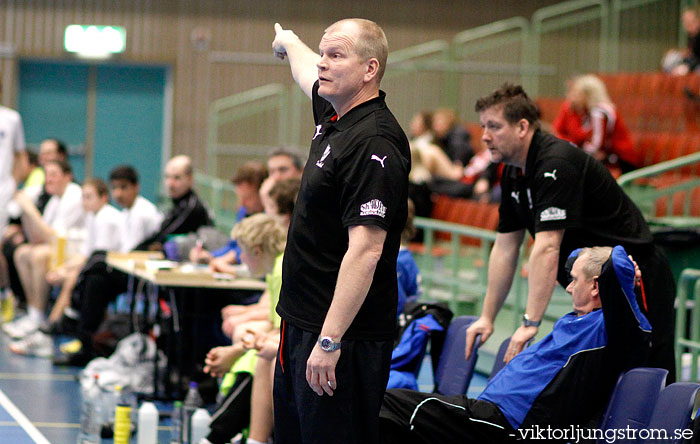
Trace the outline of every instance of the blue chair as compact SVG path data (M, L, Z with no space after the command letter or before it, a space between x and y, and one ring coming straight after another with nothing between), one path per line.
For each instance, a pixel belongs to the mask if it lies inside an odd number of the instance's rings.
M646 428L649 423L654 407L665 384L668 371L664 369L640 367L630 370L619 377L608 404L599 428L604 431L611 429L619 430L628 428L638 430L642 428ZM606 441L602 439L597 442L601 444Z
M656 431L665 430L667 439L654 439L661 436L653 436L641 442L647 444L661 442L665 443L680 444L684 442L683 438L679 436L675 436L676 431L684 430L689 428L691 421L691 417L697 395L700 388L700 384L688 382L676 382L664 388L659 396L648 424L647 429Z
M465 361L466 335L466 329L478 318L474 316L461 316L452 320L447 332L442 350L435 374L435 392L444 395L465 395L473 373L478 354L478 346L481 336L477 336L469 359Z
M489 375L488 380L490 381L505 365L504 358L511 339L512 338L508 337L500 345L496 355L493 367ZM526 342L525 347L526 348L530 346L534 340L534 338L532 338Z

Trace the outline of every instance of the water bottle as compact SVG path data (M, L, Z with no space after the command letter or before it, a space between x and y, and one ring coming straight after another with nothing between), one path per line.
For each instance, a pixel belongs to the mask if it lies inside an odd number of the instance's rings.
M173 407L171 418L171 431L170 444L182 444L182 411L183 409L181 401L175 401Z
M191 437L191 418L196 409L202 406L203 402L198 390L198 384L193 381L189 383L189 388L183 403L182 436L182 440L183 444L192 444Z
M122 386L116 386L115 389L119 394L119 400L115 408L114 425L114 444L129 444L132 427L131 413L132 409L131 403L127 396L126 392L122 390Z
M191 444L198 444L202 438L204 438L208 435L209 431L209 426L211 421L211 417L207 410L203 408L198 408L192 416L191 421Z
M99 375L95 374L93 380L88 387L82 391L82 398L81 421L80 430L77 442L79 444L100 444L101 440L100 435L100 431L102 419L102 408L101 391L98 382Z
M158 411L155 405L150 402L144 402L138 410L137 442L137 444L157 444L158 425L159 417Z

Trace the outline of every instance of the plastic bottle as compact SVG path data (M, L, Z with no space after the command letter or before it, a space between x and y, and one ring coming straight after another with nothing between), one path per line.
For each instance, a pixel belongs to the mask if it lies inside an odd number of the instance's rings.
M190 444L193 442L190 440L191 430L191 417L196 410L204 404L198 390L198 384L193 381L189 383L189 388L183 403L182 436L182 440L183 444Z
M159 417L158 411L155 405L150 402L144 402L138 410L137 442L137 444L157 444L158 425Z
M197 444L200 440L208 435L209 431L209 426L211 421L211 417L209 413L206 409L202 408L198 408L192 416L191 421L191 444Z
M115 408L114 425L114 444L129 444L132 426L131 421L131 411L132 409L131 404L121 386L116 386L115 389L119 394L119 400Z
M81 421L80 430L77 442L79 444L100 444L101 440L100 435L100 431L102 419L102 408L101 391L99 385L99 375L95 374L93 379L89 386L82 391L82 398Z
M182 409L183 409L181 401L175 401L173 407L171 418L171 431L170 444L182 444Z

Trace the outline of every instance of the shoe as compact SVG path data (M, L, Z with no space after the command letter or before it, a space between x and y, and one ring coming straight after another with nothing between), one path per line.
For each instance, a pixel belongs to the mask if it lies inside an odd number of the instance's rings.
M63 315L56 322L50 323L46 329L42 329L43 332L52 335L73 335L78 332L78 321Z
M53 365L60 366L68 366L83 367L87 365L94 357L91 353L81 350L76 353L65 353L59 356L54 357L52 361Z
M25 316L12 322L3 325L2 327L4 332L12 338L15 339L20 339L26 337L31 334L35 332L39 329L40 325L35 322L27 316Z
M18 341L11 343L9 347L12 352L22 355L44 357L51 357L53 354L53 341L51 337L39 331L35 331L35 332Z

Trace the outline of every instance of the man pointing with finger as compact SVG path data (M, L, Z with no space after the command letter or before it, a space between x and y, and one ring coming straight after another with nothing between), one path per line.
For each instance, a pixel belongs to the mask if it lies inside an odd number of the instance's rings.
M312 100L315 124L309 131L311 146L290 228L283 264L283 281L277 311L283 320L279 353L275 372L274 409L276 443L378 443L378 415L389 373L397 303L396 260L407 211L407 190L410 154L407 138L385 103L385 95L379 88L388 53L386 38L380 27L368 20L350 19L337 22L326 29L316 54L293 33L275 24L274 52L279 57L288 58L294 80Z

